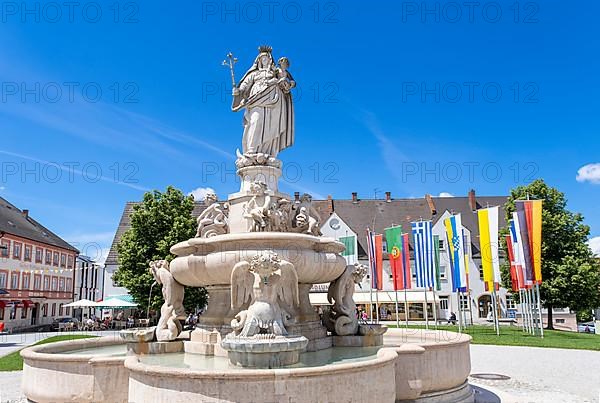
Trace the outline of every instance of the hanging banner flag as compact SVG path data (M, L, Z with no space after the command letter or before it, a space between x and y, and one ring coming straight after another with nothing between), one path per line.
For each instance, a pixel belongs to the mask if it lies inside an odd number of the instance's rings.
M509 260L510 266L511 289L514 293L520 290L520 286L519 284L517 272L517 263L515 260L514 251L512 241L512 235L506 235L505 238Z
M451 263L452 281L453 291L466 292L467 285L466 276L466 272L464 256L464 252L462 234L462 228L461 215L457 214L446 218L444 221L448 243L449 259Z
M471 243L466 231L465 232L464 226L462 231L463 235L463 249L465 264L465 272L466 284L467 292L470 288L469 277L469 265L471 253Z
M417 287L425 288L436 287L434 275L435 271L432 225L432 221L420 221L411 223L414 242L415 258L415 266Z
M403 290L404 288L403 258L402 249L402 230L401 226L393 226L395 227L386 228L385 231L388 255L392 276L394 290Z
M517 212L524 210L525 212L525 220L527 228L530 255L533 278L533 282L540 285L542 281L541 264L542 223L542 200L529 200L523 201L517 200L515 204L517 208Z
M512 258L514 261L516 279L518 286L519 290L524 289L525 287L524 277L523 270L523 264L522 259L523 253L520 248L520 244L518 242L517 232L516 231L515 221L514 219L509 222L510 233L512 252ZM515 217L517 213L513 213L513 217Z
M515 202L516 210L514 216L515 226L517 230L518 242L523 253L522 258L525 286L531 286L534 282L534 271L532 263L532 257L531 244L527 227L527 220L524 203Z
M434 242L434 252L435 274L435 282L436 286L435 290L437 291L441 291L441 284L440 261L440 254L439 239L439 235L435 235L433 236Z
M514 232L513 245L516 245L515 252L515 257L521 269L523 280L522 284L523 288L528 289L532 286L532 275L527 266L529 265L528 258L529 244L523 238L523 230L521 227L521 222L519 219L519 214L516 212L513 213L513 220Z
M491 291L498 284L501 282L501 278L498 251L499 247L498 242L498 235L499 231L498 224L498 206L489 208L477 210L478 216L480 239L481 258L483 269L483 279L485 283L487 291Z
M348 236L341 237L337 240L345 245L345 250L341 253L345 258L348 264L350 265L358 262L357 241L356 236L352 235Z
M368 249L371 277L371 285L373 289L382 290L383 288L383 252L382 250L383 242L381 234L376 234L368 229L367 233Z
M403 273L404 289L412 289L412 274L410 262L409 237L409 233L404 233L406 234L402 234L402 247L403 265L402 267Z

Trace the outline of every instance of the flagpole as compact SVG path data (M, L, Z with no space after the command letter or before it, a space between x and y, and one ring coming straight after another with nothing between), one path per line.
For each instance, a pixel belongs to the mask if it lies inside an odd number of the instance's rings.
M436 294L436 291L434 286L432 289L433 295L433 306L434 322L434 326L437 331L437 322L438 324L437 315Z
M540 326L540 333L542 339L544 337L543 328L542 314L541 307L541 301L539 288L539 284L536 284L536 291L538 303L538 307Z
M462 333L462 317L460 303L460 293L458 289L457 289L456 293L458 314L459 329L459 333Z
M397 328L399 328L399 316L398 299L398 292L397 287L393 287L395 288L395 302L396 318Z
M534 335L537 335L539 331L539 325L537 322L537 316L535 311L537 307L536 306L536 305L533 288L531 288L530 291L531 309L532 315L532 319L534 326Z
M496 288L495 283L492 283L493 289L492 296L493 294L493 309L494 313L493 317L494 321L494 325L496 332L497 336L499 336L499 324L497 316L498 312L497 311L497 307L498 303L497 299Z
M525 324L524 309L523 294L521 289L518 289L519 293L520 299L519 297L520 303L519 303L522 321L522 331L525 332L526 325Z
M529 333L533 335L535 331L534 330L534 324L532 320L531 300L530 295L529 289L526 289L527 310L528 314L529 326Z
M407 295L406 282L405 284L404 292L405 302L405 314L406 328L408 328L409 324L409 315Z
M369 279L369 292L370 296L369 315L370 323L373 324L373 277L375 274L373 269L373 265L372 260L375 258L371 254L371 232L369 228L367 228L368 255L369 263L369 270L370 274Z
M533 318L535 325L536 323L535 330L536 336L539 332L539 325L537 315L537 306L535 294L533 287L532 287L530 291L531 292L532 308L533 314L534 312Z
M378 294L378 290L379 292L378 288L375 293L376 297L376 323L379 323L380 321L379 305Z
M429 329L428 316L428 304L427 293L428 288L425 288L425 326L427 331Z

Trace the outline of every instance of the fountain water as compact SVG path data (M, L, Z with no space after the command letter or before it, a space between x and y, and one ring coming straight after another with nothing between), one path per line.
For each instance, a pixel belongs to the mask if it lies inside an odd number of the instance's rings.
M25 351L25 378L47 376L45 361L61 361L56 370L87 374L94 380L70 386L93 385L89 401L110 395L110 401L213 401L255 402L260 401L399 401L403 400L472 402L472 393L466 381L469 371L469 336L453 334L447 341L434 331L420 338L396 329L388 332L390 348L383 348L385 327L359 323L353 298L354 289L367 272L363 264L347 265L342 255L344 244L319 234L320 219L307 194L296 201L278 190L278 181L282 173L278 153L294 143L294 111L290 91L296 84L288 69L290 60L281 57L276 66L270 47L261 46L254 63L233 90L233 111L244 110L243 150L237 152L237 173L240 178L240 190L221 203L214 194L207 196L205 209L199 217L196 236L170 248L176 259L151 262L150 269L157 283L161 285L164 301L156 328L130 330L122 334L123 341L72 342L63 345L38 347ZM209 294L208 306L188 340L182 336L184 286L205 287ZM313 284L330 283L328 294L331 310L322 320L310 303L309 292ZM32 401L43 402L58 398L39 388L24 384L25 393ZM94 352L114 352L113 345L127 343L128 356L95 357ZM228 54L232 77L235 58ZM83 391L74 389L69 396L82 396ZM370 381L357 384L357 377ZM129 379L125 389L121 377Z

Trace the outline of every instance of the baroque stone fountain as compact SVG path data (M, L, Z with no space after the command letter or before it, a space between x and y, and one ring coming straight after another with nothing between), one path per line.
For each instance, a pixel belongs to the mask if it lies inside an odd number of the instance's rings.
M209 294L208 309L201 317L186 351L215 352L215 344L227 351L231 363L245 367L273 368L297 363L300 351L314 351L332 347L334 339L328 336L327 330L338 336L359 336L359 325L352 297L354 286L366 272L361 266L346 268L346 260L339 254L345 249L342 244L333 239L320 236L319 227L321 219L311 205L311 198L308 194L295 201L278 189L282 162L277 159L279 152L294 144L294 108L290 91L296 84L288 69L289 61L284 56L275 64L270 46L261 46L255 61L237 86L233 81L233 111L244 110L243 152L237 151L236 165L241 184L239 192L231 194L223 204L212 194L207 197L208 206L199 217L196 237L173 246L170 251L177 256L168 266L163 262L152 264L161 266L160 273L153 269L157 281L167 290L156 335L159 341L171 341L177 338L181 330L177 324L181 318L183 286L206 287ZM325 327L309 300L309 291L314 283L334 283L329 296L335 302L332 315L328 316ZM236 59L230 54L226 63L232 70ZM211 342L209 336L216 332L220 343ZM338 284L350 276L343 285ZM380 334L386 328L378 328Z
M282 172L278 153L294 144L294 108L290 91L296 84L288 69L290 62L285 56L275 63L270 46L261 46L252 66L236 85L233 67L237 60L230 54L224 64L230 67L233 87L233 111L243 111L244 130L241 151L237 151L237 173L241 180L240 189L221 203L213 193L206 198L207 207L199 217L196 236L170 248L176 259L150 262L150 271L162 289L164 301L156 328L124 330L119 337L69 341L27 348L22 353L24 360L23 392L32 402L190 402L324 401L363 402L372 401L473 402L473 394L466 380L470 371L469 336L446 332L394 329L359 322L353 297L354 288L367 273L364 265L347 265L342 255L344 244L320 234L321 219L312 205L309 194L294 200L277 188ZM198 326L191 334L182 332L184 286L206 287L209 297L207 310L200 316ZM327 298L332 308L320 318L309 299L309 292L313 284L329 283Z

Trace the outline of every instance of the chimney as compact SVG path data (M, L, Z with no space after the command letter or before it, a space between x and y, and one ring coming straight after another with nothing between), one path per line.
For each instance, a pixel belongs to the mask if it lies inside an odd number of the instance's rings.
M330 215L334 212L334 207L333 200L331 195L328 195L327 198L327 210Z
M391 202L391 192L387 191L385 193L385 199L387 203Z
M26 218L30 217L29 216L29 210L27 209L23 209L22 211L22 215Z
M473 189L471 189L468 194L468 199L469 205L472 211L476 211L477 210L477 206L475 190Z
M433 200L430 194L426 194L425 197L425 199L427 203L429 208L432 215L436 215L437 213L437 211Z
M295 201L299 201L300 199L300 193L298 192L294 192L294 199Z
M352 192L352 202L354 203L358 203L358 199L357 192Z

